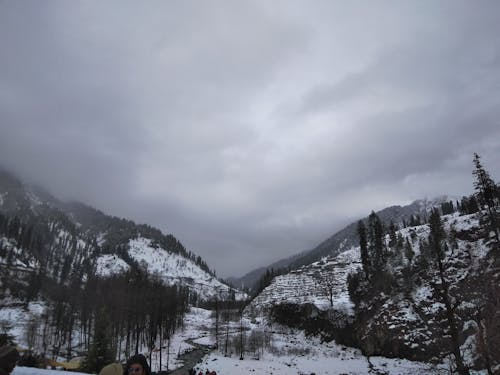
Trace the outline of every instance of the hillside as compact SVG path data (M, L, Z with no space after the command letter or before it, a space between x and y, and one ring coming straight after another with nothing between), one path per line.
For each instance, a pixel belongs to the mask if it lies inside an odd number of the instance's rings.
M133 267L139 265L150 274L156 274L168 285L182 285L188 287L202 299L207 300L220 293L244 299L242 294L219 281L201 258L186 250L182 244L172 235L165 235L159 230L149 226L136 224L132 221L109 216L97 210L78 202L61 202L41 189L25 185L14 176L5 171L0 171L0 213L4 218L5 225L9 226L0 239L4 252L15 253L16 266L24 272L36 272L42 268L55 279L61 280L72 274L79 274L83 280L90 275L107 276L129 270ZM45 254L40 254L40 247L44 247ZM3 258L2 265L7 264Z
M318 335L328 342L333 339L337 342L361 348L366 355L379 355L417 360L441 362L448 355L450 336L445 305L442 298L443 279L448 285L449 298L454 302L454 320L458 330L457 337L466 366L484 368L487 362L500 364L500 354L492 340L497 340L500 306L495 305L500 291L500 259L498 245L486 235L480 222L481 213L465 214L455 212L441 217L446 240L446 250L443 255L444 275L441 279L429 249L430 224L403 227L392 234L386 233L383 238L386 261L383 270L365 280L365 272L358 245L335 256L331 256L276 277L245 309L247 315L301 329L309 334ZM484 330L489 332L490 343L481 342L480 329L481 323ZM481 309L488 305L489 316L481 315ZM489 357L485 357L485 347L490 347Z
M280 260L269 265L252 271L239 278L234 277L229 279L233 284L242 287L246 287L255 290L259 279L269 270L293 270L320 260L325 257L334 256L354 246L358 245L359 241L357 230L357 222L353 222L327 239L323 241L313 249L303 251L293 256ZM388 226L392 222L400 226L413 220L420 220L426 218L431 207L439 207L443 202L447 202L450 198L443 196L432 200L422 199L405 206L392 206L376 212L376 213L383 223ZM361 219L366 222L368 217Z

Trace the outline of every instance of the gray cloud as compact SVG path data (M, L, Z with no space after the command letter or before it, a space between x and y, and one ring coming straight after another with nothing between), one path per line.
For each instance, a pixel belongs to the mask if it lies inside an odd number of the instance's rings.
M500 139L500 32L497 20L500 5L492 0L474 4L467 2L366 3L321 1L309 2L161 2L70 2L54 1L0 2L0 162L30 181L41 184L63 199L78 199L107 212L153 225L179 238L188 249L202 256L221 276L236 275L314 246L349 222L378 208L447 193L457 195L472 192L472 152L479 152L494 177L498 178Z

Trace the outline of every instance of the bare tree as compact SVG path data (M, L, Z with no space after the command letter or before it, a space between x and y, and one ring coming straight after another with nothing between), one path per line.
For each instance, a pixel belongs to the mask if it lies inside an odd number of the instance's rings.
M325 267L320 271L316 271L313 276L314 277L315 285L320 294L328 299L331 308L333 305L335 292L338 288L339 284L334 271L334 267Z
M39 321L37 317L32 315L28 321L25 328L25 336L28 349L29 352L32 352L36 346L36 343L38 335Z

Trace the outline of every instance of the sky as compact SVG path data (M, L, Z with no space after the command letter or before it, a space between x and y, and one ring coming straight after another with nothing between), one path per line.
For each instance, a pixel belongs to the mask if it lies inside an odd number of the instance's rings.
M496 1L259 1L74 1L0 0L0 163L30 183L41 185L61 200L78 200L113 215L149 224L177 237L187 249L201 256L220 277L237 276L315 246L351 222L385 207L445 194L459 196L472 193L472 155L476 151L495 181L500 180L500 2Z

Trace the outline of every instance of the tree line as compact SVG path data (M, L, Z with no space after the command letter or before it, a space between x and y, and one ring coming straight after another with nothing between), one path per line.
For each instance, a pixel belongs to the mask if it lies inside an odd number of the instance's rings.
M11 297L23 302L26 309L31 301L43 301L45 308L41 315L30 317L26 327L25 340L33 354L45 358L86 356L85 371L99 371L105 361L119 360L146 348L150 352L155 348L167 345L172 334L181 324L189 302L197 297L185 287L164 285L160 275L151 275L133 259L127 259L131 269L125 273L104 278L95 276L95 258L104 251L97 245L95 238L79 230L66 215L31 216L16 216L0 212L0 297L3 302ZM115 252L127 252L124 245ZM11 339L4 333L1 340Z

